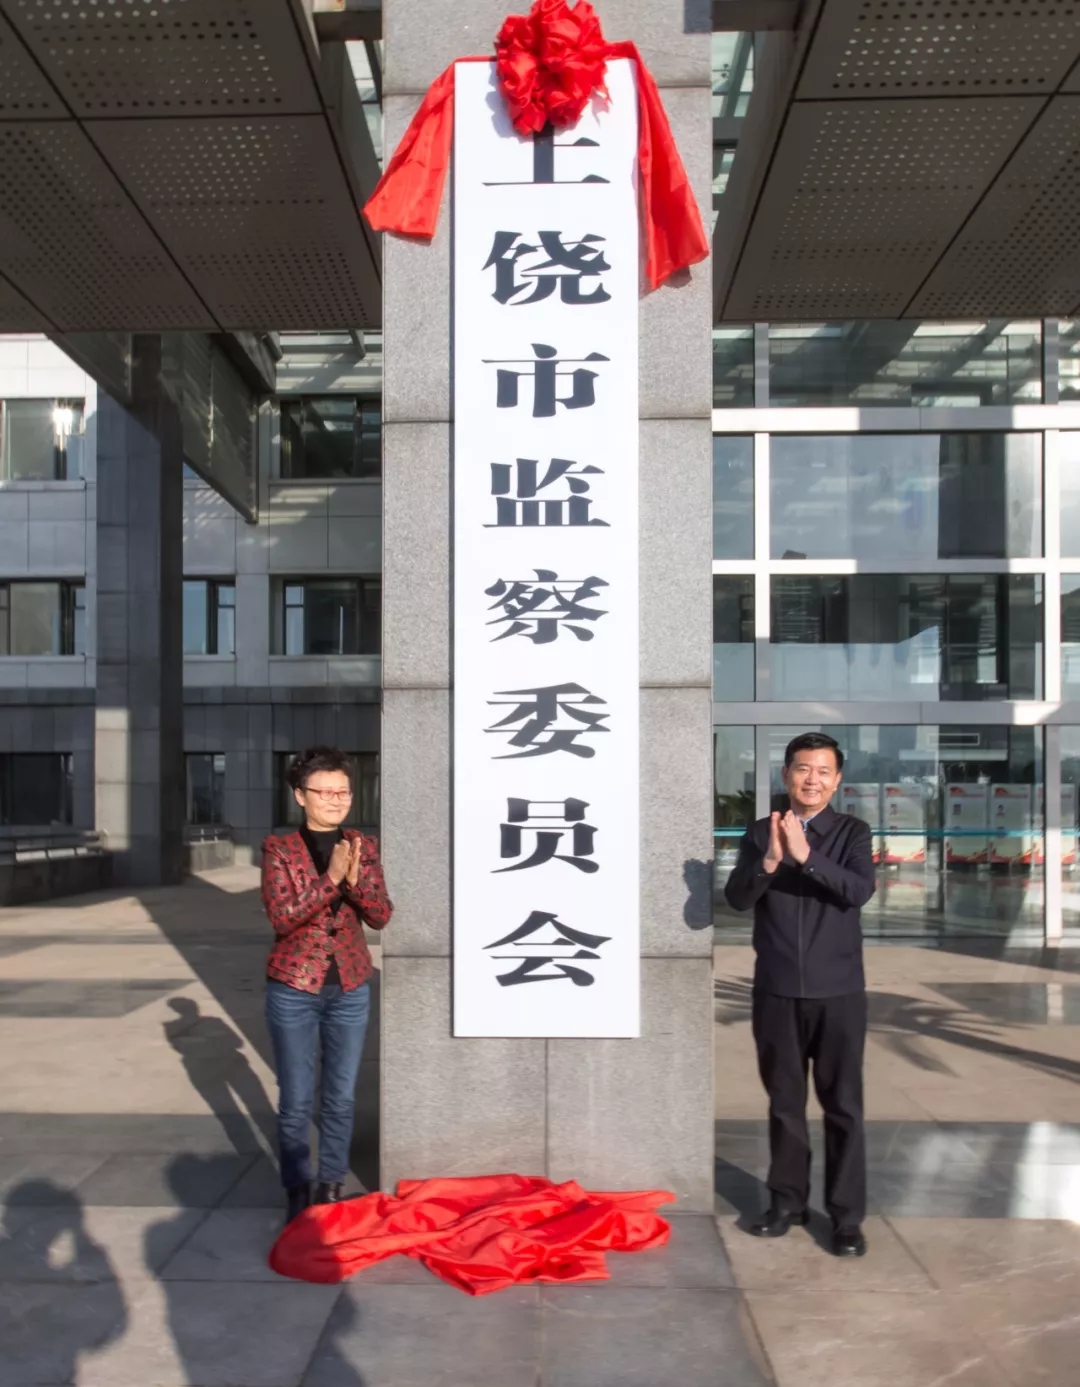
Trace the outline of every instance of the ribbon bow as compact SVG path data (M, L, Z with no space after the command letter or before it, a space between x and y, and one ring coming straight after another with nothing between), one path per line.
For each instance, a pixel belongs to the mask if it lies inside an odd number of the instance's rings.
M527 16L508 16L495 40L496 72L514 126L521 134L537 134L549 124L559 127L575 124L595 92L607 95L604 79L609 58L627 58L637 63L638 157L647 278L654 289L678 271L708 257L709 242L655 82L632 42L607 43L592 5L582 0L571 10L565 0L535 0ZM453 138L454 63L433 82L363 212L373 229L428 239L434 236ZM472 56L459 61L490 61L490 57Z

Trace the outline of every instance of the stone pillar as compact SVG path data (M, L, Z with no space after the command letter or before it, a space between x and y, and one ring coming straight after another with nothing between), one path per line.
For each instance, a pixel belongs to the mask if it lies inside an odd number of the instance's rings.
M183 874L184 774L183 751L182 579L183 461L179 415L161 382L161 338L136 336L133 340L132 404L129 409L100 391L97 426L97 701L95 723L95 782L96 824L115 855L114 878L123 885L146 886L179 882Z
M383 940L382 1180L516 1170L603 1188L667 1186L687 1208L711 1209L714 1123L711 940L711 284L708 264L641 302L641 858L643 1035L640 1040L454 1039L451 1034L451 331L449 182L435 241L430 247L384 237L384 559L383 852L397 913ZM596 0L607 37L635 40L656 78L707 224L711 225L710 5L692 0ZM504 16L527 6L502 0L465 0L453 6L421 7L416 0L384 0L386 149L393 150L431 80L455 57L488 51Z

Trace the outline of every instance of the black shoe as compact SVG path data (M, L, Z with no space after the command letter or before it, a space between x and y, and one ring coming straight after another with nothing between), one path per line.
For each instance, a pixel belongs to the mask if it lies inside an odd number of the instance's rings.
M305 1183L300 1185L286 1188L286 1221L290 1222L312 1203L309 1183Z
M859 1227L852 1228L841 1228L834 1231L832 1242L832 1253L838 1257L861 1257L866 1255L867 1247L866 1240Z
M312 1201L315 1204L327 1204L339 1202L344 1198L343 1191L344 1187L342 1182L334 1182L330 1183L321 1181L316 1184Z
M809 1216L806 1210L794 1212L771 1206L758 1222L752 1224L749 1231L754 1236L762 1238L777 1238L785 1236L793 1226L805 1226L809 1221Z

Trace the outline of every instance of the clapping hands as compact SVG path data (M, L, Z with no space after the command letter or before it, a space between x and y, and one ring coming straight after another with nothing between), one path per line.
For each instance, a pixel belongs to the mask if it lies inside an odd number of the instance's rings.
M802 866L809 858L810 848L802 823L792 811L783 814L774 811L770 816L769 842L763 862L765 871L770 874L775 873L786 855Z
M328 869L328 875L333 882L338 885L343 881L354 887L358 884L360 871L364 861L363 840L358 836L337 842L334 848Z

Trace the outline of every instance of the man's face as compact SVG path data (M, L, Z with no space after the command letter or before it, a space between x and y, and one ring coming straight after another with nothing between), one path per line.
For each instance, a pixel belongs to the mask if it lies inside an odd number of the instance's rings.
M304 810L308 823L331 828L337 826L347 818L351 808L352 792L348 775L341 771L315 771L308 777L304 787L295 791L296 800Z
M842 777L837 767L835 753L828 748L797 751L790 765L783 769L783 781L793 808L799 814L804 816L816 813L826 806L839 785Z

